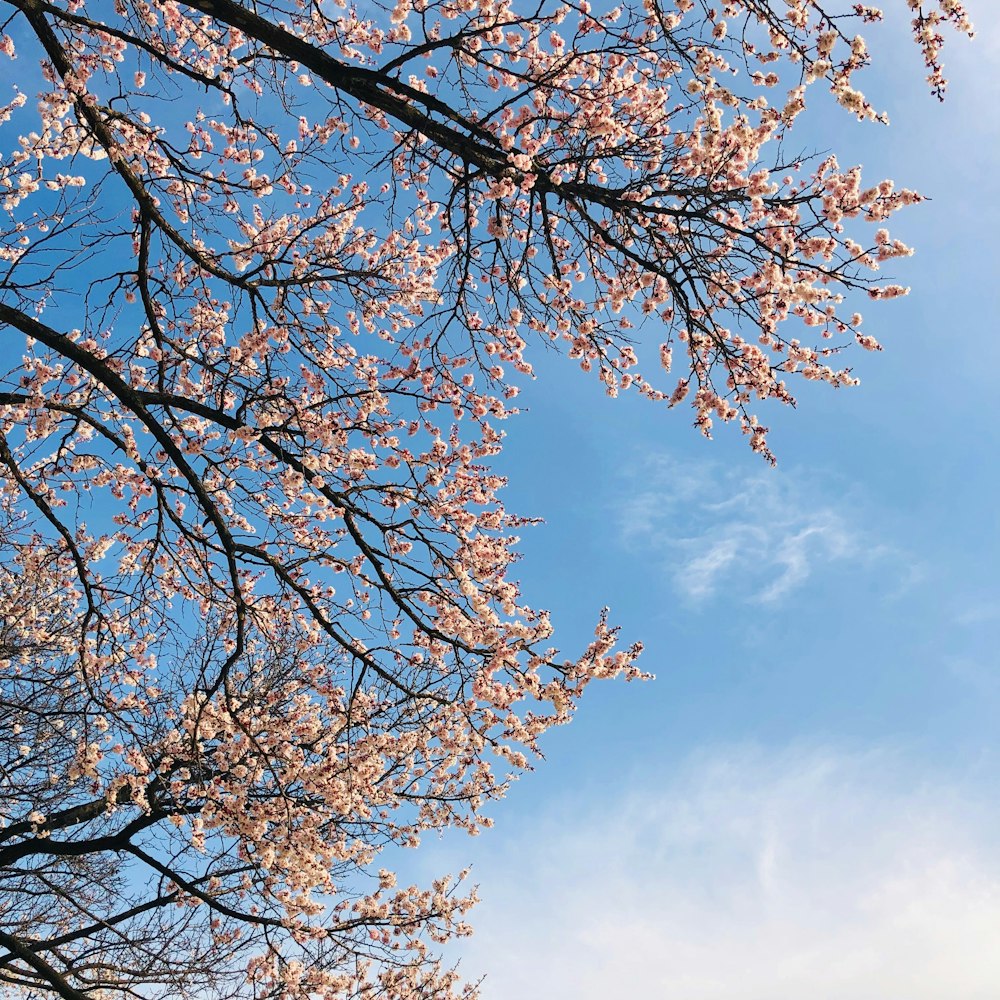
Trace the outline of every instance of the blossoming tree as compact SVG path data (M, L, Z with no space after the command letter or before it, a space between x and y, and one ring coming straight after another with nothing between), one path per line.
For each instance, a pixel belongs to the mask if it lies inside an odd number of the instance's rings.
M789 400L793 374L842 386L854 381L836 357L853 342L873 350L854 300L903 292L877 280L878 263L910 252L880 224L919 195L825 160L783 161L810 88L826 88L858 119L878 117L855 83L869 56L855 24L880 18L876 9L826 0L644 0L611 8L580 0L370 0L0 0L0 102L0 550L0 978L13 995L83 998L442 998L471 992L436 958L438 944L461 933L474 895L459 877L401 887L380 851L416 844L423 831L486 824L482 811L594 678L636 675L637 646L622 650L603 616L590 647L569 659L550 648L547 614L525 607L509 574L520 520L503 510L490 462L533 351L551 341L608 387L692 407L697 426L732 421L769 457L758 405ZM941 28L971 29L957 0L893 0L909 12L936 94L941 95Z

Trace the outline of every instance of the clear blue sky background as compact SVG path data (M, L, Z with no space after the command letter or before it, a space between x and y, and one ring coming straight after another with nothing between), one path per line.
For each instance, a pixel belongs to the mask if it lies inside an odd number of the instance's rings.
M573 724L548 738L545 761L494 812L498 827L475 842L457 838L426 845L417 864L429 873L472 862L484 901L472 916L478 934L461 952L467 977L487 972L486 1000L586 1000L615 997L691 1000L996 1000L1000 995L1000 670L1000 582L997 288L1000 283L1000 14L994 0L968 0L979 38L947 40L948 101L940 106L927 94L920 55L906 40L905 16L867 34L877 58L865 91L893 120L888 131L818 106L802 142L863 164L869 182L888 176L934 199L896 219L891 231L918 249L892 273L914 289L908 299L866 309L866 322L887 349L852 359L864 384L846 392L802 384L797 409L768 414L780 467L773 471L750 453L739 433L720 429L712 443L697 437L684 410L668 412L639 399L605 400L598 386L557 357L545 358L522 400L531 411L508 426L509 507L546 518L546 526L524 533L521 575L530 604L551 608L561 646L567 653L582 646L605 602L629 639L642 638L654 683L593 687Z

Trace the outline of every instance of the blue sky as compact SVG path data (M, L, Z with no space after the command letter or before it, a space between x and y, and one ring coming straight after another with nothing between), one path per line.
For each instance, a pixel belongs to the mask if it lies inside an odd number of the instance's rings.
M978 40L948 39L949 97L941 107L926 93L920 56L906 41L904 20L868 34L877 59L865 92L893 119L888 131L820 108L802 141L862 164L870 181L887 176L934 199L896 218L891 231L918 250L892 273L914 289L908 299L865 310L886 351L853 358L862 386L848 391L801 385L798 409L767 414L780 467L773 471L749 452L740 434L720 428L711 443L696 436L683 410L667 412L640 399L608 399L560 357L545 357L521 400L531 411L508 426L509 508L547 520L523 536L521 575L530 604L551 608L562 649L580 648L605 602L628 639L642 638L655 682L592 688L574 723L546 740L546 761L494 810L497 827L475 842L452 837L421 852L428 872L472 862L484 901L473 915L477 936L462 950L465 975L487 974L485 1000L586 1000L616 996L694 1000L927 1000L1000 997L1000 738L1000 605L996 410L1000 361L995 299L1000 270L995 234L1000 226L1000 14L992 0L968 0Z

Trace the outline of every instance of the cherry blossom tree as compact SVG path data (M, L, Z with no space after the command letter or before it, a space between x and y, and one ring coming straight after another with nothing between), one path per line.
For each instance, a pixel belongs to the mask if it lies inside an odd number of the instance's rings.
M484 808L534 756L541 733L566 720L591 679L637 675L637 646L622 648L603 614L590 647L567 658L551 647L548 615L525 606L510 572L522 520L504 510L492 462L534 352L552 343L607 387L691 407L699 429L731 421L769 458L761 407L790 402L792 377L852 385L841 351L879 346L861 327L858 297L893 298L905 290L878 277L879 264L911 252L881 225L919 194L795 150L792 130L810 95L825 90L859 120L880 118L855 82L870 58L856 27L882 17L874 8L825 0L642 0L611 8L580 0L368 0L0 0L0 58L8 92L0 95L0 551L0 978L10 995L85 998L447 998L475 992L437 958L440 943L469 931L463 919L474 899L464 873L423 886L399 886L387 859L428 831L487 826ZM972 31L958 0L893 0L909 16L936 95L942 95L941 30Z

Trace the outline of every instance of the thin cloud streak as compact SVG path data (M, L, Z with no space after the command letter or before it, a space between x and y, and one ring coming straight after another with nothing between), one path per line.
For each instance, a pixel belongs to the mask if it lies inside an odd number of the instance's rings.
M666 567L674 590L691 604L708 601L734 582L753 604L774 605L807 582L817 570L839 562L860 568L877 565L893 578L886 592L895 593L920 577L919 569L910 556L879 541L846 504L831 503L797 478L768 471L766 475L741 473L704 462L680 462L663 453L648 459L640 471L642 487L629 483L629 500L618 506L619 537L625 546L657 553Z

